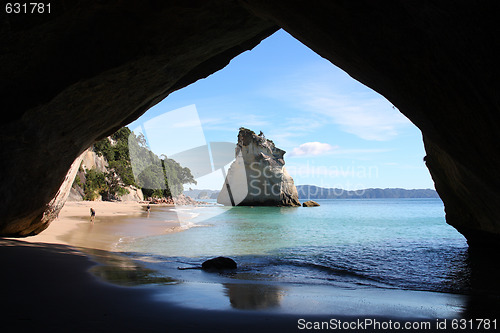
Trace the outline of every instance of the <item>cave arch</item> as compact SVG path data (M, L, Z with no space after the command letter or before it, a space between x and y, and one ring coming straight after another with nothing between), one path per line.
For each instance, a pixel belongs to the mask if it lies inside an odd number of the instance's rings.
M224 67L233 57L254 46L281 27L310 48L389 100L422 131L427 154L426 162L446 209L447 221L465 235L471 246L498 246L500 239L500 179L495 173L500 165L498 127L500 123L497 56L499 24L495 15L499 5L495 2L450 1L428 2L403 0L381 3L369 1L317 1L313 6L305 1L285 1L241 0L243 1L142 2L74 2L54 1L52 15L32 17L0 14L0 30L2 73L0 81L1 109L8 114L1 125L2 157L0 164L3 215L0 225L0 234L4 236L25 236L42 232L56 215L65 199L62 184L72 176L67 171L78 156L92 143L130 122L171 93Z

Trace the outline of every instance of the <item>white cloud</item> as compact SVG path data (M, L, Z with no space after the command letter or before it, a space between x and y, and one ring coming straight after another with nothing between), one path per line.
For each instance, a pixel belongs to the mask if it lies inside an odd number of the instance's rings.
M308 142L303 144L302 144L295 148L290 152L290 157L299 156L316 156L330 153L339 146L333 146L327 143L315 142Z
M341 130L367 140L384 141L393 139L399 135L407 125L412 126L411 122L403 115L388 101L382 96L357 82L346 74L336 69L329 63L321 63L320 65L298 71L288 79L273 83L273 86L265 88L265 93L275 98L289 102L296 108L304 112L304 118L308 121L319 121L324 125L338 125Z
M339 125L342 130L366 140L386 141L395 138L400 132L401 127L408 125L409 121L400 113L392 108L391 104L381 97L377 98L363 99L359 99L355 97L340 95L325 89L317 89L304 92L301 103L311 112L318 116L323 117L325 121L334 123Z

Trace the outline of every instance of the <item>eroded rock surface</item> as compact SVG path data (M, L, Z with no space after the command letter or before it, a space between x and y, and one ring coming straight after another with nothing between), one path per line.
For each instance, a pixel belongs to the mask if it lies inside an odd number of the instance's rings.
M133 120L171 93L224 67L231 58L254 46L280 26L313 50L360 81L385 96L423 132L427 154L426 162L446 207L447 221L466 236L470 244L500 246L500 177L497 172L500 168L500 93L498 57L500 24L497 15L499 7L497 1L370 1L266 1L262 0L222 1L138 1L54 1L51 15L9 15L0 11L0 106L4 116L1 127L0 202L3 212L0 224L0 234L6 236L23 236L40 232L57 212L50 205L64 180L73 161L97 139L104 137Z
M230 167L225 182L217 199L218 203L230 206L301 206L298 197L298 193L291 176L286 172L284 157L285 151L277 148L271 140L266 139L262 132L258 135L246 128L241 128L238 135L238 141L235 152L236 159Z
M309 201L304 202L302 206L305 207L316 207L321 205L316 202L312 200L307 200Z

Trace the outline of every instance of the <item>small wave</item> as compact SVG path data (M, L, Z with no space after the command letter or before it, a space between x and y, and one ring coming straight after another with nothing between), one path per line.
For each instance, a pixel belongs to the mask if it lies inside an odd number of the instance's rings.
M320 263L305 261L302 259L290 259L280 260L282 259L272 262L272 264L275 268L278 275L285 277L292 276L296 279L320 284L327 283L333 283L337 282L348 283L359 285L367 285L379 287L388 287L388 285L374 276L345 267L337 267Z
M185 224L181 224L177 226L174 226L166 228L166 232L169 233L178 232L187 230L191 228L192 227Z
M176 212L179 219L181 218L184 219L194 219L198 217L202 213L198 212L194 212L191 210L173 209L175 210L172 210Z
M200 227L205 226L206 225L201 225L188 221L184 221L186 222L180 222L179 228L183 230L187 230L191 228Z
M195 224L191 227L212 227L215 225L211 224Z
M123 236L125 237L120 237L118 241L112 245L112 249L115 250L121 250L119 249L127 244L129 244L133 243L136 238L135 237L127 236Z
M315 270L319 270L324 272L333 274L339 276L354 277L366 279L373 280L370 276L349 269L338 267L334 267L328 266L321 264L309 262L292 262L291 265L299 267L311 268Z
M189 211L187 212L194 210L198 208L193 206L194 207L186 208L174 208L170 209L170 211L179 212L184 212Z
M182 230L186 230L191 228L196 225L195 224L191 222L180 222L180 227Z

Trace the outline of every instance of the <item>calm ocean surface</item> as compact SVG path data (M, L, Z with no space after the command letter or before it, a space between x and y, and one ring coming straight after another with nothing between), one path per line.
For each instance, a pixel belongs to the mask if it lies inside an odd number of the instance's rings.
M236 207L232 208L216 206L202 207L153 207L150 218L161 219L168 221L175 219L177 215L185 231L171 234L124 240L117 247L134 258L147 261L159 272L179 280L196 282L219 277L192 270L177 271L177 267L197 267L208 258L221 255L235 259L239 266L237 273L224 276L225 281L248 281L297 285L334 286L349 290L366 288L388 290L426 291L456 294L466 293L469 288L469 270L467 262L467 245L463 236L445 222L444 209L441 199L370 199L366 200L317 200L322 206L309 208L251 207Z

